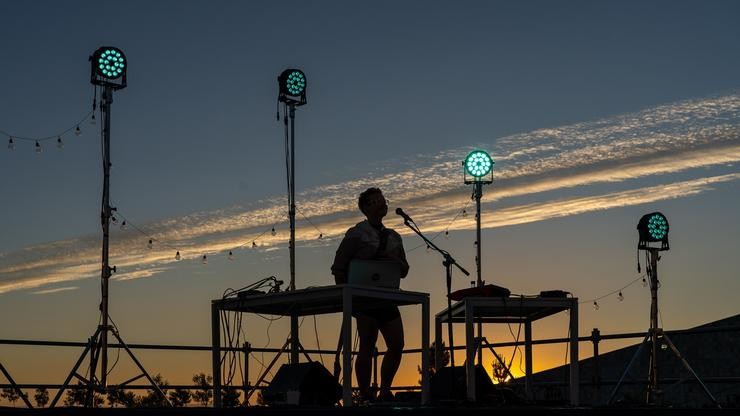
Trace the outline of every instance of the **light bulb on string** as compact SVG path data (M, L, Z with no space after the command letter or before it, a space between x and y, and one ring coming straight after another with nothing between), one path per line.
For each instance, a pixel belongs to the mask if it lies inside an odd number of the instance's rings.
M125 230L127 228L127 224L125 220L121 222L120 228L121 230Z
M96 123L96 118L94 113L93 113L91 118L90 121L90 125L95 125Z
M320 233L318 237L319 240L322 240L323 238L323 233Z
M43 152L43 149L41 145L37 140L35 143L35 151L38 155L39 154Z
M254 240L252 243L252 248L256 248L257 246L256 242Z
M9 150L15 150L16 146L13 137L10 137L8 141L8 146L7 146Z
M600 307L598 303L599 302L594 301L593 304L594 311L595 310L599 310L600 308Z
M431 250L431 247L428 245L426 245L426 251L428 254Z
M228 254L228 259L233 261L234 260L234 256L232 251L230 250Z
M467 213L466 209L463 209L462 211L462 215L463 217L467 217Z
M447 230L445 230L445 238L448 239L449 239L449 231Z
M179 251L177 251L175 256L175 260L179 261L180 259L181 261L181 256Z
M76 126L75 130L75 134L76 136L80 136L81 134L81 130L79 126L80 125Z
M116 224L118 220L117 219L115 216L111 216L111 222L114 224Z
M202 261L201 259L202 264L207 264L208 262L207 256L204 254L202 257Z
M276 231L274 225L271 230L271 234L272 236L276 236Z
M624 296L622 292L620 290L618 294L618 299L620 302L624 300Z
M647 287L647 281L643 276L642 281L642 285L643 287Z
M147 248L150 249L154 248L153 247L153 240L151 239L149 239L147 244Z
M61 136L58 136L57 139L57 148L60 149L60 150L64 148L64 142L62 140Z

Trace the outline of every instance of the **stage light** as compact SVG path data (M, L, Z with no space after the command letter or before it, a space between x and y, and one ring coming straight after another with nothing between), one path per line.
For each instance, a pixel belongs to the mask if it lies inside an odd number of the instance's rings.
M128 61L122 51L117 48L108 46L99 48L90 56L91 68L91 83L95 85L100 85L112 87L114 89L120 89L126 87L126 77L128 65Z
M667 219L661 212L654 212L643 216L638 223L637 227L639 235L638 249L647 249L651 248L649 243L662 243L658 249L659 250L669 250L669 245L668 241L669 225Z
M492 170L495 163L487 152L480 150L476 150L471 152L470 152L463 162L465 181L466 184L479 182L484 183L492 183ZM471 179L466 178L468 175L472 177ZM489 174L491 178L486 178Z
M306 96L306 91L307 83L305 75L301 70L295 69L287 69L282 72L278 78L279 86L279 101L298 106L304 105L307 103Z

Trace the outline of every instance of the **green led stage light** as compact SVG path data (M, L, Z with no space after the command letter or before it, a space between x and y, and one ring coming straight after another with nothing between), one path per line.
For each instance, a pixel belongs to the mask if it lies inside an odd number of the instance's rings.
M126 75L128 64L126 57L120 49L113 47L106 46L97 49L90 58L91 66L91 83L98 85L110 86L117 90L126 86Z
M97 72L101 75L113 79L119 78L122 74L126 65L125 58L121 52L114 48L105 48L97 58Z
M463 162L465 180L465 184L478 182L487 183L492 183L492 170L495 163L491 157L487 152L480 150L475 150L468 154L468 155ZM468 175L473 179L467 179Z
M643 216L638 223L637 227L639 234L639 239L638 248L643 249L649 248L649 243L661 243L660 250L669 250L668 241L669 225L665 216L659 212L654 212Z
M299 106L306 104L306 89L307 83L305 74L301 70L295 69L285 69L278 78L279 88L279 101Z

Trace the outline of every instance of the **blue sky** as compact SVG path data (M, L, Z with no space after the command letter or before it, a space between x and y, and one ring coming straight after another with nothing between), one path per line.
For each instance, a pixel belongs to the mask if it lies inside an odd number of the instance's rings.
M121 4L34 2L0 4L6 22L0 29L0 131L16 137L50 137L74 125L90 111L93 94L86 57L101 44L120 47L129 58L128 88L115 93L112 118L112 200L123 218L140 229L113 229L111 259L120 268L112 286L111 313L129 342L209 343L208 303L229 287L240 287L272 274L288 280L282 124L275 119L276 77L285 67L302 67L308 78L308 105L298 109L296 147L298 223L298 288L332 283L327 270L343 230L360 219L354 207L356 195L367 186L381 185L394 207L401 206L431 235L451 231L438 239L472 271L474 267L473 226L469 197L471 190L463 185L458 164L469 150L479 147L490 151L497 163L494 184L484 190L483 278L523 294L563 287L586 301L638 279L635 269L636 222L642 214L661 209L671 223L671 249L661 264L663 314L668 328L682 328L736 314L737 260L740 105L738 4L727 2L353 2L218 3L134 1ZM100 196L102 181L98 127L84 121L81 135L66 134L60 151L50 139L36 155L33 140L16 140L16 149L0 151L0 292L2 316L18 316L0 328L2 338L85 340L97 324ZM598 312L583 304L580 331L638 331L647 325L648 294L638 283L625 290L626 300L604 299ZM404 287L432 293L433 312L443 306L443 270L422 247L408 253L412 271ZM562 336L559 322L542 329L545 335ZM318 325L331 339L335 332L330 321ZM405 233L407 250L418 246L418 239ZM400 219L388 218L386 224L403 232ZM257 345L266 340L261 329L252 335ZM558 362L543 358L541 368ZM507 341L508 333L490 335ZM468 286L461 277L455 287Z

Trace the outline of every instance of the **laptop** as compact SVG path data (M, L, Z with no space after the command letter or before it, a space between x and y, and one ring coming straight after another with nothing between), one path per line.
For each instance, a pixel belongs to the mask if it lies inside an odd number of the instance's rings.
M363 260L354 259L350 262L348 276L348 284L398 289L400 285L401 273L401 267L397 262L391 261Z

